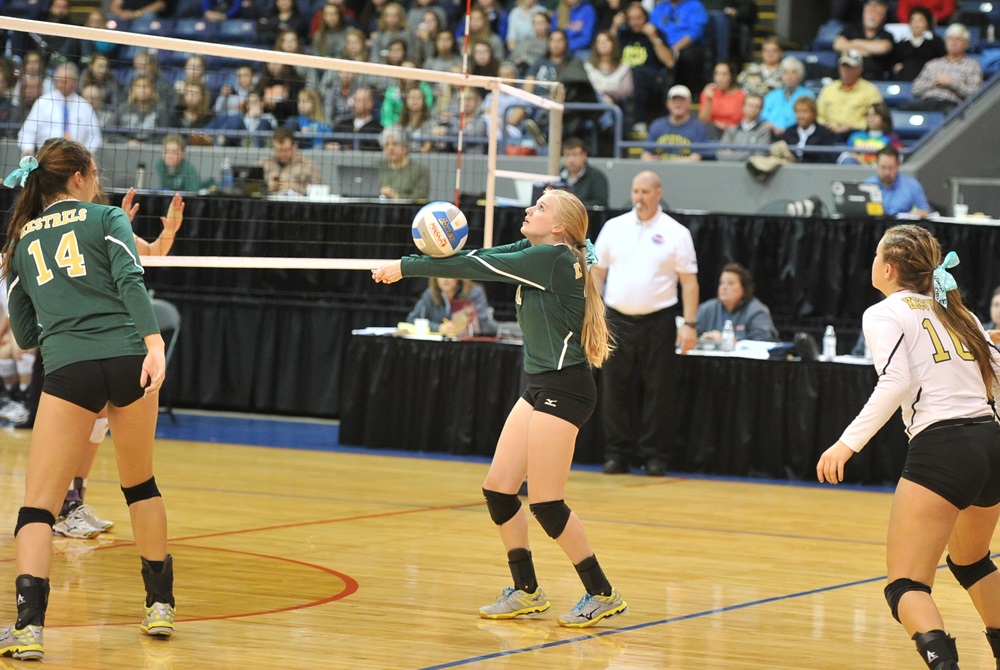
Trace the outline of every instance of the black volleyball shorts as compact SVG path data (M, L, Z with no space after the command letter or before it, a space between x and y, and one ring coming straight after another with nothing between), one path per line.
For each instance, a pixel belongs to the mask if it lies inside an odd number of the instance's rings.
M990 416L938 422L922 431L910 441L902 477L925 487L941 496L961 510L971 506L988 507L1000 503L1000 426Z
M45 376L42 391L96 413L100 411L108 402L117 407L127 406L143 396L145 391L140 385L140 378L144 356L123 356L109 359L76 362L62 367Z
M527 387L522 396L537 411L556 416L580 428L587 420L595 408L597 397L596 383L589 365L580 364L562 369L534 374L529 374Z

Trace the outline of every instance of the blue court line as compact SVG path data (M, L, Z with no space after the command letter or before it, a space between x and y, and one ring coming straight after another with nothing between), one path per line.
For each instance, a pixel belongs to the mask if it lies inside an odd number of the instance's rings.
M652 627L676 623L692 619L735 611L747 608L838 590L885 580L885 576L872 578L784 595L761 599L724 607L623 627L568 639L551 642L518 649L507 650L458 660L442 664L422 668L419 670L440 670L462 666L507 656L557 647L575 643L595 637L607 637Z

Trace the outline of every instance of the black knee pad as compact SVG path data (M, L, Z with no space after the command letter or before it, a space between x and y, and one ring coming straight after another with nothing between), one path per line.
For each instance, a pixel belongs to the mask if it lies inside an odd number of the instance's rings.
M951 560L950 555L946 556L947 564L954 576L961 586L967 590L984 578L998 569L990 557L990 552L987 550L987 554L980 560L972 564L963 566L957 565Z
M569 519L571 512L570 508L565 504L564 500L557 500L531 504L529 506L532 513L545 531L551 538L556 539L561 535Z
M30 507L20 507L14 533L15 538L21 529L28 524L39 523L47 524L51 528L55 523L55 518L53 514L47 510Z
M501 493L483 488L482 489L492 521L498 526L502 525L514 517L521 507L521 503L516 494L509 494Z
M124 496L128 506L140 501L161 496L155 482L155 477L152 477L145 482L129 488L121 487Z
M899 623L898 609L899 601L904 594L910 591L918 591L931 594L931 587L919 582L905 578L900 578L889 584L885 587L884 592L885 597L890 607L894 619Z

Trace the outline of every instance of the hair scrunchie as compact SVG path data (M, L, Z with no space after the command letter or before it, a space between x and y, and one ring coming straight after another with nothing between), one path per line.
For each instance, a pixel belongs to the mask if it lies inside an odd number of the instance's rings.
M24 187L28 176L32 171L38 168L39 164L36 158L32 156L26 156L21 158L18 168L14 169L3 181L4 186L13 189L20 179L20 186Z
M941 264L933 272L934 298L946 309L948 305L947 292L958 288L957 283L952 274L947 270L958 265L960 261L957 255L954 251L949 251Z

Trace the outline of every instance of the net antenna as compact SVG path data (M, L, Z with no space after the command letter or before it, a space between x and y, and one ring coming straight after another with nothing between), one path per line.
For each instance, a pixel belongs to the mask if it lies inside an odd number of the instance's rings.
M470 8L467 0L466 25L466 54L462 73L419 69L419 75L415 75L414 68L325 57L253 47L230 45L165 36L95 28L0 16L0 29L40 35L50 35L94 42L107 42L127 46L207 55L236 61L275 62L292 66L322 70L346 70L361 74L398 79L419 79L423 81L452 85L464 92L467 85L493 91L487 150L487 178L484 217L484 247L493 246L495 193L495 176L505 176L496 166L496 153L503 120L498 118L498 93L502 90L530 104L550 111L554 117L561 118L563 104L502 83L501 78L470 75L467 71L468 17ZM205 267L369 270L387 259L346 259L275 257L241 259L212 256L167 256L158 258L144 257L144 264L151 266L182 267ZM456 202L460 191L460 170L456 170ZM553 181L550 175L531 175L539 181ZM539 82L535 85L558 87L556 82ZM461 144L457 156L460 166Z

